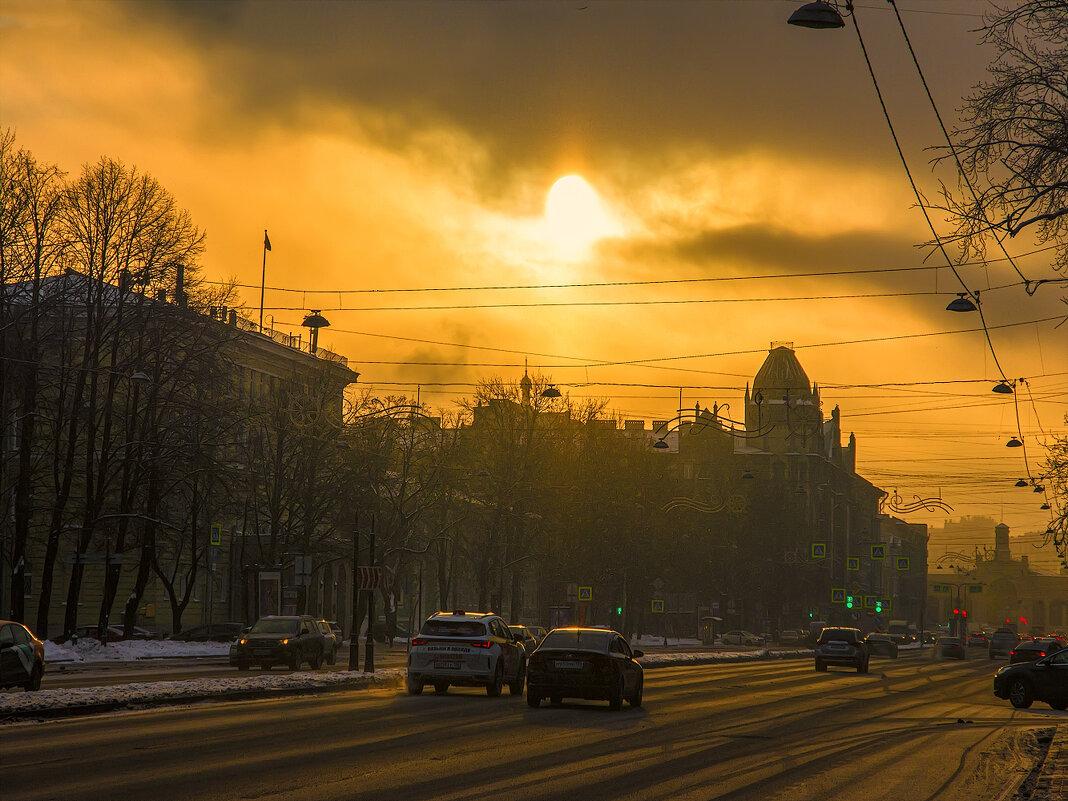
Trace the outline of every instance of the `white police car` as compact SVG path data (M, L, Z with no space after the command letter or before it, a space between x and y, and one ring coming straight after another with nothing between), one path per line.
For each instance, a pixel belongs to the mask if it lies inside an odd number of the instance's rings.
M438 612L430 616L412 641L408 659L406 686L410 694L418 696L429 683L439 694L447 692L448 686L484 686L489 697L499 697L506 682L512 695L523 694L526 674L526 656L522 643L518 642L502 618L495 614L458 610L450 612Z

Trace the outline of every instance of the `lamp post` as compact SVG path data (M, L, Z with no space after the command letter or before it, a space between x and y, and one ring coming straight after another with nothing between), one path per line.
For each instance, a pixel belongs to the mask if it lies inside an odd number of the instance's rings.
M365 653L364 672L374 673L374 641L373 630L375 619L375 609L374 596L375 586L371 586L368 590L368 626L365 644ZM369 566L373 575L375 560L375 518L372 514L369 536Z

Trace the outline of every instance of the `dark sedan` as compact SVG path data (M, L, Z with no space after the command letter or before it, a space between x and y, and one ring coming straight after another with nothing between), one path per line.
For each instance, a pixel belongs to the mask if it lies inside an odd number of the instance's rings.
M1010 665L1025 662L1032 662L1066 647L1055 639L1046 639L1040 638L1021 642L1010 652Z
M867 636L866 641L868 645L870 654L874 655L885 656L894 659L898 658L898 644L894 635L882 633L872 633Z
M642 666L635 660L644 654L641 650L632 650L621 634L611 630L574 627L551 630L529 658L527 678L527 700L529 706L537 708L543 698L549 698L553 704L559 704L565 698L608 700L610 709L619 710L625 699L633 707L641 707L644 681Z
M536 649L539 644L539 639L524 625L518 624L508 625L509 629L516 641L521 643L528 657Z
M22 623L8 620L0 620L0 689L18 685L29 691L36 691L40 689L45 663L44 643L40 640Z
M1035 700L1047 703L1055 710L1068 710L1068 649L1063 649L1033 662L1019 663L1000 668L994 676L994 695L1000 698L1008 699L1014 708L1029 708Z

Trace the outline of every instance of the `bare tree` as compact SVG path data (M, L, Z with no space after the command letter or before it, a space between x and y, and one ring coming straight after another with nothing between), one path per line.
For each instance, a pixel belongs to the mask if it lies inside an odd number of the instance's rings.
M965 101L961 124L952 134L954 152L943 152L937 161L958 158L962 175L957 193L945 191L946 207L957 226L957 233L963 246L962 259L983 254L990 234L1000 238L1031 230L1039 242L1056 245L1058 269L1068 268L1068 2L1064 0L1026 0L1012 3L994 3L982 29L983 41L995 47L997 55L989 67L990 80L979 84Z

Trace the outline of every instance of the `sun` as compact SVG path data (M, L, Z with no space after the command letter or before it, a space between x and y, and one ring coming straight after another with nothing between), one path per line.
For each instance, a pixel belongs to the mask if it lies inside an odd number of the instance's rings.
M559 178L553 185L546 198L545 218L549 240L554 244L560 254L570 258L580 258L588 254L590 248L597 241L605 237L619 235L619 224L607 213L593 187L581 175L573 174Z

